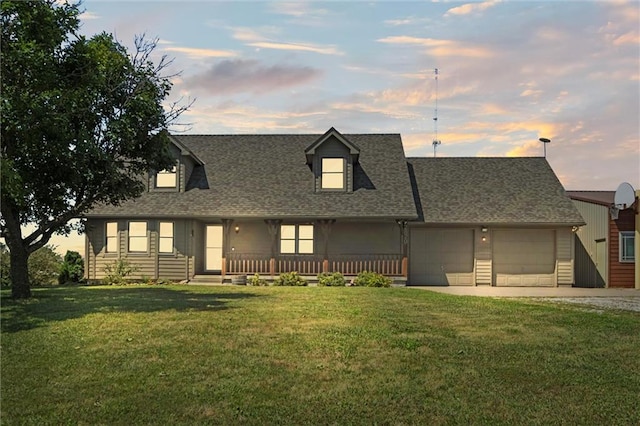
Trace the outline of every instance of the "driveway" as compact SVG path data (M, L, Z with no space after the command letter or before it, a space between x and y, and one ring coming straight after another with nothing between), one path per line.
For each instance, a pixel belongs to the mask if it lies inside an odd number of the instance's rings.
M447 287L424 286L409 286L407 287L455 295L512 298L533 298L563 303L583 304L599 308L618 309L640 312L640 289L614 289L610 288L604 289L564 287L476 287L453 286Z

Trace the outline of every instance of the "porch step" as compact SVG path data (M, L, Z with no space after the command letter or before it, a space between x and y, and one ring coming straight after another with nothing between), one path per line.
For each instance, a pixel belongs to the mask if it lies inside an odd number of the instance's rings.
M190 285L220 285L224 284L223 276L218 275L195 275L189 282Z

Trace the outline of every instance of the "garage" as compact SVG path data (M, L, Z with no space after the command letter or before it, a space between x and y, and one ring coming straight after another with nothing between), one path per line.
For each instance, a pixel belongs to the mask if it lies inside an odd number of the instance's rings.
M431 285L435 286L474 285L474 229L449 229L411 228L410 243L409 280L412 285Z
M555 286L555 264L556 260L555 247L555 231L540 229L514 229L512 230L494 230L492 234L493 264L493 282L498 286Z

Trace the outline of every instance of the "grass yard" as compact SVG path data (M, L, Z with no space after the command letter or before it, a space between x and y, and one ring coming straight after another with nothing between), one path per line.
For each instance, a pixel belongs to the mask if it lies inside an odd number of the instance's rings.
M1 421L3 425L94 424L536 424L640 424L640 313L618 311L594 312L584 307L529 301L450 296L412 289L344 288L131 286L35 289L32 301L14 302L2 291L1 380Z

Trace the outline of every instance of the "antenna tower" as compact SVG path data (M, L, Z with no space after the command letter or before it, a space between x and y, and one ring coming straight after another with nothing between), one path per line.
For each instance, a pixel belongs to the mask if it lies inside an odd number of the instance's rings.
M432 142L434 158L436 157L436 150L437 146L441 144L441 142L438 138L438 69L436 68L434 69L435 81L435 105L433 121L434 121L434 138Z

